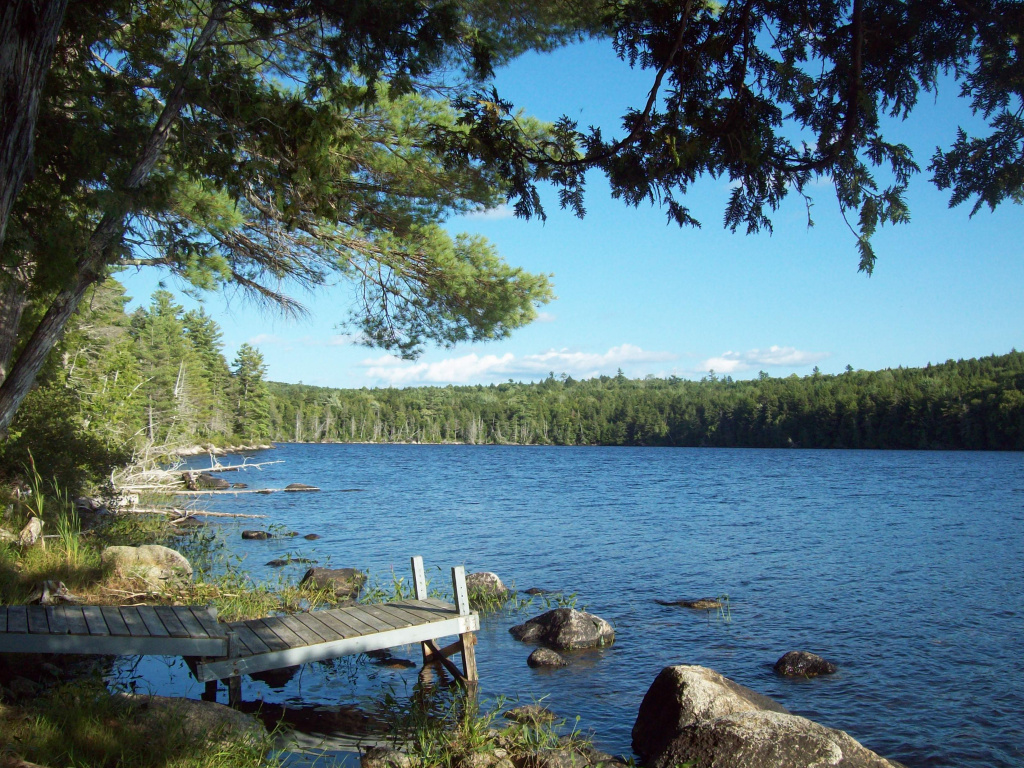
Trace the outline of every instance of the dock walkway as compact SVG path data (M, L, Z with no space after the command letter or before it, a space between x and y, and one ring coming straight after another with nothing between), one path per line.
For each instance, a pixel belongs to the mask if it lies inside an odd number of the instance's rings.
M227 682L231 702L238 699L240 675L416 643L421 645L424 663L438 661L459 681L475 684L477 673L474 646L480 617L470 610L463 566L451 568L455 605L428 596L421 557L412 558L414 598L388 603L352 606L226 623L218 622L215 609L191 606L0 606L0 653L54 653L183 656L198 681L207 683L207 691L215 693L218 679ZM462 655L462 670L449 660L456 652ZM455 636L453 643L439 648L438 639Z

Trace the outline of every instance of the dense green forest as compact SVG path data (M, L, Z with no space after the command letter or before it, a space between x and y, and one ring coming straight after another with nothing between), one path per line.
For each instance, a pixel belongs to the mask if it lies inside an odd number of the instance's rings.
M76 487L144 451L170 453L185 446L247 444L275 441L395 442L495 444L944 449L1024 450L1024 353L875 372L848 370L844 373L740 380L710 376L701 380L607 377L578 381L564 374L537 383L351 390L266 382L264 361L257 348L243 343L232 361L225 359L219 325L201 309L185 311L168 291L156 291L147 306L126 314L127 299L120 284L111 279L92 291L15 422L9 440L0 447L0 471L9 474L26 465L30 453L70 487Z
M580 445L945 449L1024 450L1024 352L1011 354L927 366L873 372L848 369L844 374L773 378L762 373L757 380L736 380L711 376L701 380L607 377L578 381L564 375L529 384L511 382L488 386L343 390L270 383L272 438L281 441L392 441Z

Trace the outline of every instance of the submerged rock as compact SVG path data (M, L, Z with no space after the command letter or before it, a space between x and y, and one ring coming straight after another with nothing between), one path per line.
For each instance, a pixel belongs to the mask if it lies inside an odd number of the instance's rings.
M303 538L307 540L316 540L320 538L319 534L311 533L310 534L306 534Z
M283 489L287 492L313 492L322 490L318 487L301 483L293 483L288 485Z
M547 724L552 723L559 719L555 713L543 706L536 704L529 704L520 706L509 710L504 713L505 718L521 724L530 725Z
M789 677L812 677L824 674L833 674L837 669L836 665L813 653L802 651L790 651L781 657L776 663L773 668L777 674Z
M219 490L224 490L231 487L231 483L225 479L207 472L201 472L195 479L195 484L198 489Z
M679 764L710 765L722 768L892 768L900 764L886 760L861 745L846 733L791 714L775 701L740 685L707 668L696 666L666 667L658 676L643 699L633 730L633 748L648 768L670 768Z
M569 665L568 661L555 651L545 648L536 648L527 659L527 663L531 668L548 667L564 667Z
M701 598L693 600L685 600L667 601L656 599L657 603L664 606L677 606L700 610L715 610L722 607L722 602L715 598Z
M240 537L244 540L266 540L272 538L272 534L267 531L259 530L243 530Z
M560 650L569 650L581 648L598 647L613 644L615 636L614 630L608 622L595 615L569 608L559 608L547 612L520 625L514 626L508 631L517 639L526 642L534 642Z

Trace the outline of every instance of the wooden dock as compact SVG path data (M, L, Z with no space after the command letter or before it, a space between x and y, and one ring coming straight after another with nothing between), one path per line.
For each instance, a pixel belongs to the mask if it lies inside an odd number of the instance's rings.
M184 656L196 679L207 684L207 692L215 694L218 679L228 683L229 701L238 701L240 675L416 643L421 645L424 662L440 662L457 679L466 684L476 683L475 633L480 627L478 615L470 610L463 566L451 568L455 605L429 597L421 557L412 558L414 597L399 602L353 606L227 623L219 623L214 609L191 606L0 606L0 653L53 653ZM461 670L449 658L458 653L463 657ZM454 636L453 642L440 648L437 640Z
M57 653L135 655L227 656L229 650L229 639L225 625L218 622L215 611L207 608L180 606L26 606L0 606L0 653Z

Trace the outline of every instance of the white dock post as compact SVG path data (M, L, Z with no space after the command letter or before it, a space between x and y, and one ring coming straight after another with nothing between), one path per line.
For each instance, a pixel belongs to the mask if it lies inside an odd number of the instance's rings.
M468 686L475 686L478 680L478 674L475 656L475 648L476 638L473 632L460 634L460 639L463 662L463 669ZM465 578L465 570L463 566L454 566L452 570L452 580L454 597L460 615L467 615L471 612Z

